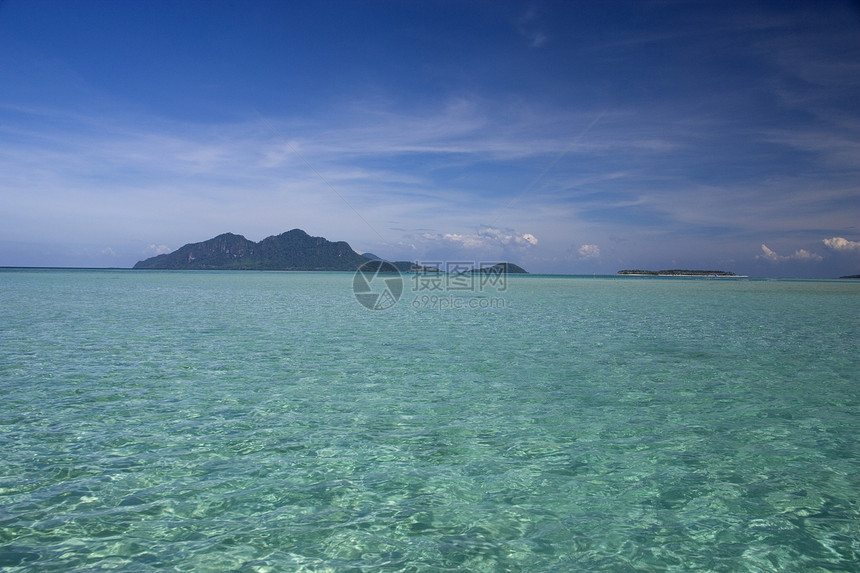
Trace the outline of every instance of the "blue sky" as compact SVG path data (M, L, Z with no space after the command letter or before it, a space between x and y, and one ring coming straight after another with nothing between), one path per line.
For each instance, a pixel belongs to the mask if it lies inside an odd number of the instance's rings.
M860 12L852 2L609 1L603 2L125 2L0 0L0 266L71 266L128 267L141 259L230 231L257 240L295 228L392 259L427 261L515 261L534 273L613 273L622 268L710 268L760 276L830 277L860 272Z

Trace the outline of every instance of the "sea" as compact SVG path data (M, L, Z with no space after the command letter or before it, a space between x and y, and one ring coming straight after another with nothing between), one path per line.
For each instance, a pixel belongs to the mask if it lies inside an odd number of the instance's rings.
M859 281L636 277L358 275L340 272L163 271L6 269L0 273L0 566L2 572L151 571L649 572L654 571L763 572L860 571L860 285Z

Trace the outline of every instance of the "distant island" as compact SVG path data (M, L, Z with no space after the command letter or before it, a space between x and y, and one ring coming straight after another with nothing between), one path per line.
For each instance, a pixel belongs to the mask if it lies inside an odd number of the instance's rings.
M168 254L163 254L137 262L132 269L145 270L277 270L300 271L354 271L363 264L373 260L383 260L371 253L359 254L345 241L332 242L322 237L314 237L299 228L278 235L268 237L259 242L250 241L241 235L225 233L202 242L188 244ZM499 263L487 268L475 269L470 272L498 273L527 273L524 269L511 263ZM421 266L409 261L390 262L399 272L442 272L434 267Z
M860 279L860 274L856 274L858 275L848 275L840 277L840 279Z
M714 270L696 270L678 269L654 271L648 270L641 270L636 269L632 270L622 270L618 271L618 275L660 276L693 277L742 277L745 275L737 275L731 272Z
M512 263L500 263L487 267L476 268L471 270L471 273L476 274L528 274L528 271L519 266Z

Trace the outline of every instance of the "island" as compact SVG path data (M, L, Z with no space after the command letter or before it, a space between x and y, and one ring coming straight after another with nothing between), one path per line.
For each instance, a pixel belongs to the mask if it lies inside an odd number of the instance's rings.
M489 274L493 275L508 274L528 274L528 271L519 266L512 263L498 263L490 266L485 266L478 268L473 268L471 271L472 274Z
M657 271L633 269L634 270L622 270L618 271L617 275L648 276L690 277L720 277L745 278L745 275L738 275L731 272L715 270L697 270L679 269L663 270Z
M206 270L316 270L345 271L354 270L369 259L357 253L344 241L332 242L320 237L313 237L300 229L294 229L279 235L267 237L258 243L232 233L225 233L202 242L187 244L173 252L156 256L136 263L133 269Z
M860 279L860 274L856 274L858 275L848 275L840 277L840 279Z
M314 237L300 229L294 229L278 235L268 237L258 242L251 241L241 235L225 233L201 242L187 244L171 253L163 254L137 262L132 268L139 270L255 270L320 271L354 271L363 264L373 260L384 260L370 253L359 254L345 241L332 242L322 237ZM398 272L413 273L441 272L438 268L425 266L408 261L389 262ZM472 270L476 272L500 274L505 273L527 273L524 269L511 263L502 262L492 266Z

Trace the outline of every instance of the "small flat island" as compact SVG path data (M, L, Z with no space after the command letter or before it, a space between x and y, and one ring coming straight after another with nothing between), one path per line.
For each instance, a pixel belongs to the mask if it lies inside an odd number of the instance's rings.
M738 275L732 272L715 270L699 270L677 269L655 271L634 269L635 270L622 270L618 271L617 275L650 276L687 277L714 277L721 278L725 277L738 278L744 278L746 275Z

